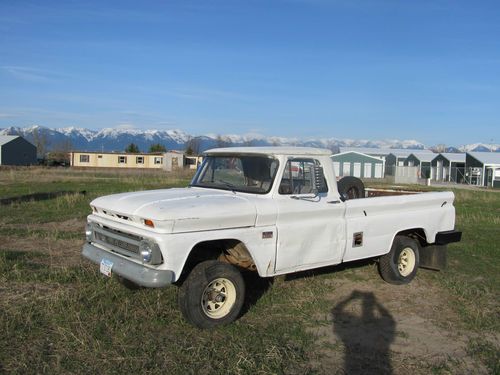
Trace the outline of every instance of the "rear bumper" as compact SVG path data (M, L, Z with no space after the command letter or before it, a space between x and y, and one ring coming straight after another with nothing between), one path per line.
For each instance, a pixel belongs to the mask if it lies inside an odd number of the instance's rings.
M89 243L86 243L83 247L82 252L82 256L96 264L100 264L103 258L113 262L112 272L125 278L141 286L154 288L166 286L174 282L175 278L174 272L169 270L158 270L150 268L104 250Z
M451 230L452 231L439 232L436 234L435 243L437 245L446 245L450 243L459 242L461 241L462 232L461 231Z

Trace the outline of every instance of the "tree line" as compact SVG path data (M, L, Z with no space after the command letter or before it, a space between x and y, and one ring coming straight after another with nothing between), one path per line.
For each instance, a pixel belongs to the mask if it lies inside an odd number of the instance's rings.
M184 151L186 155L191 156L198 156L201 152L201 147L200 140L196 138L191 138L186 142ZM168 152L165 146L159 143L150 145L147 153L151 153ZM131 143L123 150L128 153L140 153L141 151L137 144Z

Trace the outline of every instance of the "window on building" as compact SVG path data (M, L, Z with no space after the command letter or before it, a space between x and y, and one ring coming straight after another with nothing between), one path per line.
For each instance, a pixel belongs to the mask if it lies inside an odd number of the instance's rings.
M127 157L125 156L118 156L118 163L121 164L126 164L127 162Z
M98 155L98 157L100 160L103 156L102 155Z
M162 164L163 164L163 157L155 157L154 159L154 163L155 165Z
M80 155L80 162L83 163L88 163L90 159L90 155Z
M143 156L140 156L136 157L136 164L144 164L144 158Z

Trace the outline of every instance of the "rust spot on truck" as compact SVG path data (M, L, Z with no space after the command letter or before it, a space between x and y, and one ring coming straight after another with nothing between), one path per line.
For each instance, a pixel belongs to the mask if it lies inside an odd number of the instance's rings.
M228 248L219 256L219 260L228 263L238 266L238 267L248 269L252 271L256 271L256 266L251 256L246 247L243 243L239 242L235 246Z

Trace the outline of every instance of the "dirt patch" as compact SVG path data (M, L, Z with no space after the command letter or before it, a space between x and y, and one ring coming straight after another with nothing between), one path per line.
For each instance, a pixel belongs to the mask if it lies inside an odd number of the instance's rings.
M324 317L327 323L311 330L315 334L323 357L320 363L316 364L321 373L357 374L370 373L388 374L427 373L438 370L444 373L487 373L486 369L474 362L467 354L467 346L470 339L476 335L458 328L460 319L450 308L448 298L443 291L424 278L418 278L408 285L396 286L373 280L367 281L336 280L333 286L334 292L328 297L332 307L328 316Z
M35 257L29 261L36 263L48 265L54 267L65 267L79 265L81 262L81 251L83 244L83 240L74 240L43 238L32 236L22 237L0 236L0 248L11 251L43 254L44 256Z

